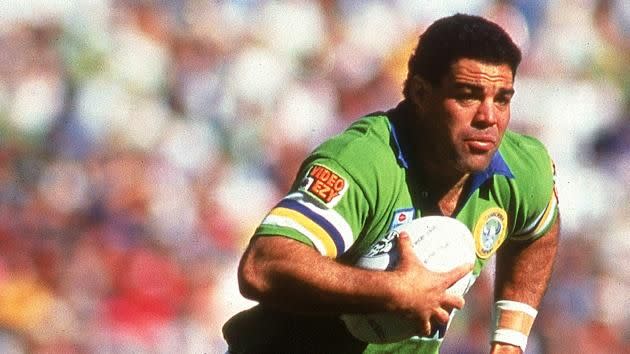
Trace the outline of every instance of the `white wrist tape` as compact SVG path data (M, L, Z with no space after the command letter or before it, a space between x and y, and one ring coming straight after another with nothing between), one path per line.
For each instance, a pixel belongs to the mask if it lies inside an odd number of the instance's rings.
M500 300L495 303L494 314L494 332L492 336L492 342L499 342L519 346L524 353L529 334L534 321L537 314L537 310L531 306L527 304L519 302L507 300Z

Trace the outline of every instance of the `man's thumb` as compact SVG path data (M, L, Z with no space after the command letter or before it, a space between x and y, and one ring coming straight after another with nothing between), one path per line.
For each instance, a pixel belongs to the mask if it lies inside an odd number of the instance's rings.
M407 233L403 231L398 236L399 250L400 258L399 262L408 262L410 257L416 257L413 249L412 242L410 237Z

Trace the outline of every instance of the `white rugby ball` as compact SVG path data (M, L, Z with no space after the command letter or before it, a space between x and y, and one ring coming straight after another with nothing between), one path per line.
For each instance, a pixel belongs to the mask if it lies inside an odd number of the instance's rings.
M454 218L443 216L426 216L396 227L387 235L380 240L364 255L359 259L356 265L363 268L375 270L389 270L395 267L399 257L397 241L398 234L404 231L409 235L415 254L429 270L437 272L447 272L460 265L474 263L476 258L475 247L473 237L467 226ZM399 314L387 313L357 314L345 314L341 316L351 334L360 340L371 343L388 343L400 341L415 336L417 324ZM475 280L471 271L450 287L447 292L463 296Z

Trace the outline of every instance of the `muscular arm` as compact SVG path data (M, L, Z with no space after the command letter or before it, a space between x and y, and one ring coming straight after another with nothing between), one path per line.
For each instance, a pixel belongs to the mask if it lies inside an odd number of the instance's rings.
M395 270L386 272L370 271L341 264L332 259L322 256L312 248L294 240L278 236L267 236L254 239L243 256L239 269L239 284L243 295L267 305L281 308L286 311L316 314L330 314L391 311L403 313L418 319L420 331L428 331L424 327L432 318L442 322L448 321L448 310L463 307L463 298L445 293L446 289L470 270L470 267L460 267L448 273L433 273L424 268L414 255L408 238L402 236L400 244L400 263Z
M495 300L512 300L528 304L534 308L538 308L548 285L557 251L559 239L559 217L546 234L534 241L527 243L512 242L504 245L497 255L496 263ZM520 352L520 348L512 346L493 343L493 353Z

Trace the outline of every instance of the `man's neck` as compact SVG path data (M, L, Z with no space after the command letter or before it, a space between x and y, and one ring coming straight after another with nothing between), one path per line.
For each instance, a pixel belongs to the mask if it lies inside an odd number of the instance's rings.
M444 158L434 155L431 151L431 146L422 146L426 143L431 141L430 137L412 136L412 132L422 132L428 130L415 128L411 122L414 117L410 116L418 113L406 101L399 111L401 114L395 122L401 129L396 130L402 134L401 139L410 163L410 167L421 177L422 188L428 193L428 200L434 212L440 213L444 215L450 216L455 212L458 203L470 174L455 170L444 163Z
M469 176L470 175L466 174L459 180L443 193L436 202L437 206L439 210L443 215L450 216L454 214L456 210L465 186Z

